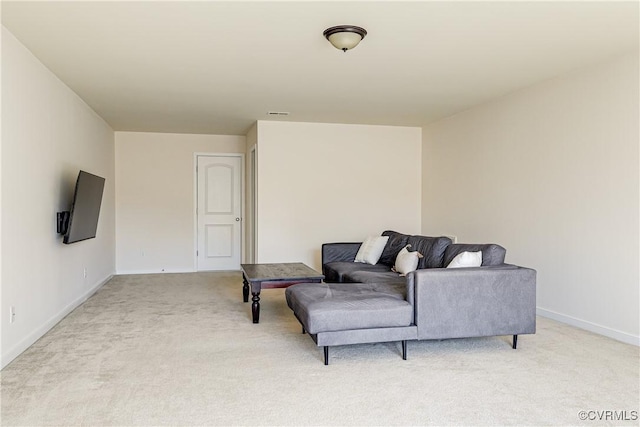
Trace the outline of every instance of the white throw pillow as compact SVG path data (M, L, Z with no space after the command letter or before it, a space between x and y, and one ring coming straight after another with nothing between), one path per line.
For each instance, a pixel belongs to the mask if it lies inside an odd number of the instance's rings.
M406 245L398 254L395 261L394 270L396 272L403 276L409 273L416 270L418 265L419 259L423 257L419 252L409 252L408 249L411 245Z
M354 262L365 263L373 265L377 263L381 256L385 246L390 236L373 236L367 238L361 245L355 258Z
M482 251L474 252L469 252L465 251L457 255L449 264L446 268L455 268L474 267L478 267L482 265Z

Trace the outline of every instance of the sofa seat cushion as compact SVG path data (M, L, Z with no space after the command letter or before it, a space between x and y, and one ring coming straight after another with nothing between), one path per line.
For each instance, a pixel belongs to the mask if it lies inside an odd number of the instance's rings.
M349 273L357 271L382 272L391 272L391 267L381 264L372 265L361 263L336 261L324 264L323 267L323 272L326 282L343 282L347 281L344 276Z
M397 293L393 292L393 287L385 285L350 283L304 283L291 286L285 290L285 295L287 303L308 332L312 334L323 332L392 327L402 327L411 325L413 321L413 307Z
M355 271L344 274L345 282L359 283L378 284L376 283L385 284L394 284L406 287L406 279L398 273L390 271L383 272L377 271Z

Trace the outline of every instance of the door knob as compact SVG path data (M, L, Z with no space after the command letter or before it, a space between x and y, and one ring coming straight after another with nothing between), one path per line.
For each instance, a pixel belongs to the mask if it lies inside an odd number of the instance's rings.
M240 221L240 218L237 217L235 220L236 221Z

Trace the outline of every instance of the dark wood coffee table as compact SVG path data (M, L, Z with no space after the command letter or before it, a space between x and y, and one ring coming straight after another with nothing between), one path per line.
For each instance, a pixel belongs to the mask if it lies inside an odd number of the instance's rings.
M243 298L244 302L248 302L249 290L249 283L251 287L253 323L259 323L260 307L260 295L261 289L280 288L285 288L294 284L303 283L318 283L325 279L323 275L314 270L302 263L274 263L272 264L241 264L243 275Z

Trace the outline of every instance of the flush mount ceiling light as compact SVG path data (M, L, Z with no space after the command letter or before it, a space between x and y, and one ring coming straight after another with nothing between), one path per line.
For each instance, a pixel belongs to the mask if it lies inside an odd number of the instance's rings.
M332 45L338 49L343 50L344 52L357 46L362 39L367 35L367 31L363 28L351 25L342 25L331 27L325 30L323 34Z

